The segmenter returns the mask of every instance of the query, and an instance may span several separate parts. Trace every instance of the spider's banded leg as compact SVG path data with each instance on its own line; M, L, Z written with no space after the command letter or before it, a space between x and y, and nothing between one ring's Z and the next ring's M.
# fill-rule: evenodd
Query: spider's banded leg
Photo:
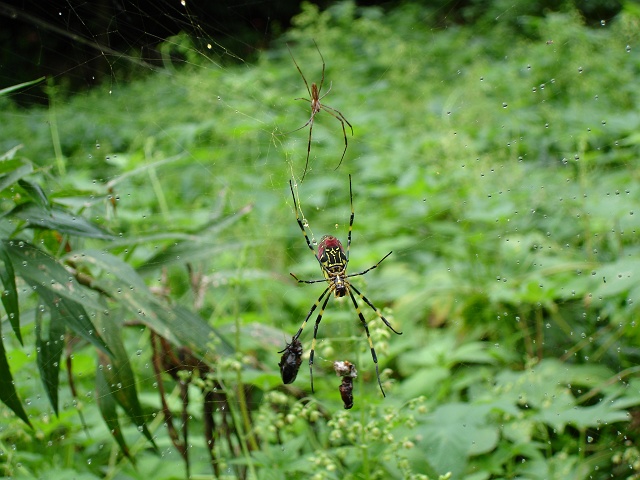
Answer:
M312 369L315 350L315 347L318 329L320 323L325 309L328 302L332 295L328 295L323 304L319 312L315 322L314 329L312 344L310 352L309 364L310 370L310 377L311 389L312 393L314 392L313 381L313 374Z
M297 332L292 339L292 343L297 340L298 340L300 336L310 317L315 310L318 306L326 294L331 291L331 286L328 286L322 293L311 308L302 324ZM325 303L326 306L326 300Z
M303 234L307 244L317 258L315 250L312 245L308 237L302 221L299 216L298 210L299 210L297 202L295 196L293 188L293 184L290 179L290 187L293 199L296 218L298 224Z
M377 380L382 393L384 398L386 395L383 389L379 374L379 370L377 356L374 349L373 342L369 330L368 325L364 317L350 288L354 288L351 286L348 290L353 303L354 307L365 330L370 348L371 354L375 365Z
M327 280L326 279L312 280L311 281L298 279L298 278L295 274L291 273L289 274L299 283L312 284L316 283L327 282Z
M392 327L388 321L381 313L372 303L372 302L365 297L357 288L350 284L350 289L353 289L363 301L369 305L388 328L392 330L396 334L400 335L403 333L397 331Z
M345 278L348 278L363 275L376 268L389 256L392 254L392 251L386 255L377 263L373 266L361 272L347 275Z
M349 226L347 244L347 250L346 257L348 263L350 252L350 248L352 236L352 229L354 221L354 215L355 217L353 204L352 187L351 174L349 174L350 197L350 206L351 210Z

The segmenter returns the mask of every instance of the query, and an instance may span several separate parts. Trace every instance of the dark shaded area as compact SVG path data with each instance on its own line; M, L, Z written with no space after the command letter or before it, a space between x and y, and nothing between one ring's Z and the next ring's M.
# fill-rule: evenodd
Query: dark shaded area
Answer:
M116 73L131 73L141 68L146 71L163 65L159 44L171 36L186 32L196 47L202 45L205 52L207 43L214 43L213 53L223 62L233 62L251 58L257 50L266 46L273 35L288 27L290 19L299 11L299 1L242 2L185 2L185 7L178 1L130 1L100 0L89 2L77 0L57 0L39 3L21 0L0 2L0 41L3 46L0 56L0 88L27 81L43 75L57 77L56 84L61 83L73 91L89 87Z
M25 0L8 0L0 3L0 41L3 46L0 55L0 88L31 80L41 76L53 77L69 91L76 91L93 86L114 75L126 78L148 72L162 66L162 55L158 46L167 38L185 31L198 51L210 53L220 62L250 61L257 51L268 46L271 40L289 27L291 18L300 11L300 0L287 0L252 2L218 2L196 1L181 3L176 0L137 0L133 1L99 0L88 2L81 0L54 0L46 2L33 2ZM544 0L460 0L425 1L415 3L424 8L425 21L439 26L458 23L486 23L488 28L499 18L502 24L511 24L519 34L527 33L521 27L522 18L529 16L542 16L549 12L576 8L584 15L587 22L594 24L610 19L622 8L619 0L560 1ZM405 2L387 2L365 1L360 5L380 5L385 9ZM23 96L16 98L21 103L46 102L45 98ZM316 3L324 9L335 2L322 1ZM210 43L215 46L211 50L205 46Z

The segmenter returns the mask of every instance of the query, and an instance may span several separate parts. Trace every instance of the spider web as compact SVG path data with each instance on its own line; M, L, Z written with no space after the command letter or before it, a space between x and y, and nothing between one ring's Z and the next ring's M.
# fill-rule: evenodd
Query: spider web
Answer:
M95 209L95 218L132 236L159 232L157 226L226 225L190 259L201 280L202 298L183 292L180 301L196 303L224 334L232 335L237 317L245 333L243 349L278 351L296 330L322 288L293 285L288 271L308 280L322 276L297 227L287 182L293 178L305 225L314 244L326 233L346 241L349 220L348 173L353 175L355 217L349 272L368 269L392 249L394 255L356 284L377 307L393 305L394 326L411 331L418 325L435 328L464 321L456 305L464 303L489 336L498 334L502 322L520 322L512 309L488 312L484 298L501 299L505 305L526 299L528 290L546 290L556 269L567 277L564 302L586 277L602 278L608 287L592 286L602 297L633 284L633 274L611 261L615 251L634 251L637 224L633 209L638 197L631 180L634 115L619 119L616 109L632 92L606 90L589 75L614 52L582 49L578 30L562 33L570 18L559 15L541 31L549 36L514 43L507 55L486 50L480 39L441 35L458 27L450 20L456 1L424 14L426 51L418 48L410 27L363 38L384 14L374 7L349 15L352 3L332 6L332 21L309 6L284 38L271 37L276 29L268 13L230 6L230 18L254 27L250 40L233 32L234 21L214 18L200 5L186 2L132 2L96 15L91 4L68 1L55 8L0 5L0 13L30 26L40 39L27 37L45 58L57 57L45 88L35 87L15 98L22 103L50 102L34 129L36 138L49 135L62 149L36 162L73 177L68 186L101 185L119 199L117 209ZM319 330L314 370L316 389L322 389L319 374L337 360L353 360L361 373L373 370L361 328L350 304L331 299ZM344 147L340 123L322 111L315 119L308 176L301 182L308 136L306 129L283 136L309 120L306 90L283 42L287 41L309 85L319 82L322 64L314 39L326 60L325 103L345 114L355 129L340 169L334 171ZM494 3L494 22L486 24L486 32L507 28L530 13L525 5ZM622 33L617 46L627 56L616 62L618 77L631 79L639 64L633 36ZM377 331L373 340L381 343L379 359L405 345L406 337L386 339ZM356 27L355 41L342 40L331 26L349 17ZM567 332L583 339L607 339L607 331L587 322L584 330ZM20 141L28 158L41 152L16 134L0 142L4 152ZM597 360L580 359L586 363L607 364L622 372L627 366L602 351ZM581 354L580 342L564 345L557 339L558 358ZM151 259L159 243L136 249L132 260ZM2 120L24 128L26 115L13 109ZM521 284L517 296L507 288L534 270L541 275ZM73 41L74 47L59 51L50 34ZM565 103L565 92L578 92L583 104ZM561 318L544 318L548 329L560 328ZM308 345L312 335L312 318L300 340ZM342 350L358 351L356 358L333 358ZM591 172L620 171L596 182ZM144 94L153 81L158 93L152 98ZM497 340L491 353L499 358L503 349ZM17 82L5 70L2 85ZM625 132L618 122L628 121L627 136L606 131ZM380 322L370 310L364 315L373 323ZM613 28L605 17L598 28ZM131 361L146 367L134 352ZM160 274L151 287L162 288ZM506 86L503 76L518 80ZM307 374L304 361L298 381ZM463 299L477 295L477 304Z

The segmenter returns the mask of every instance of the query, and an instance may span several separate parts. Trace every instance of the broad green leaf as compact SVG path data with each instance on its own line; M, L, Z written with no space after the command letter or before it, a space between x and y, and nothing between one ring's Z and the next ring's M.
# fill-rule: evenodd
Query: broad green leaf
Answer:
M65 327L64 320L61 316L59 310L55 308L49 308L50 315L50 319L48 323L48 333L43 331L41 315L38 310L36 320L36 340L37 362L43 384L55 413L58 415L58 395L60 364L65 344L64 338L65 332Z
M79 336L107 354L111 353L98 333L94 325L92 324L86 311L82 305L65 297L57 295L54 291L41 286L29 279L25 279L32 287L32 288L49 307L52 310L57 310L56 314L65 325Z
M218 353L228 355L233 352L232 346L213 328L197 315L179 306L169 306L151 292L140 276L131 266L109 253L91 250L77 252L70 256L74 263L82 264L102 273L94 281L94 285L101 290L108 293L110 297L136 315L137 320L146 325L161 336L170 340L174 343L188 347L202 358L211 350L212 343L218 344Z
M631 418L630 414L624 409L637 405L637 399L622 399L616 400L610 396L604 398L595 405L587 406L580 406L573 402L568 402L565 406L555 404L551 405L547 408L540 409L534 417L535 420L543 422L555 428L558 432L562 432L567 425L571 425L583 431L590 427L599 428L608 424L620 422L628 422Z
M490 425L486 417L490 410L489 406L460 403L449 403L438 408L426 418L426 423L417 428L423 437L419 450L421 454L425 456L436 471L444 472L451 471L454 478L462 478L461 475L464 470L469 456L484 453L492 450L496 447L499 437L498 426Z
M90 309L101 309L105 307L99 302L97 293L80 284L71 273L64 268L61 263L38 248L27 242L15 240L3 240L2 242L12 260L16 274L25 279L29 279L59 295L81 304Z
M104 377L111 389L111 393L129 417L150 442L157 448L145 422L145 418L136 389L136 380L125 349L120 336L121 325L117 325L111 316L98 314L97 322L113 355L106 366L102 363Z
M101 414L111 434L118 444L123 454L135 463L134 459L130 454L128 447L123 436L119 421L116 407L117 403L104 373L105 365L109 365L109 359L102 354L100 359L96 374L96 391L97 403Z
M14 184L23 177L33 172L33 167L31 163L24 160L13 159L11 160L0 161L0 191L1 191Z
M3 290L1 299L6 311L13 330L20 343L23 344L20 328L20 317L18 295L15 280L15 273L11 259L4 243L0 242L0 261L4 263L4 268L0 268L0 276L3 286Z
M108 349L91 322L84 306L88 307L95 311L104 308L97 299L97 294L79 284L75 278L57 261L32 245L25 242L4 240L3 245L13 261L16 274L23 278L51 309L57 309L60 317L71 330L103 351L109 353Z
M16 414L20 418L31 427L32 426L17 394L7 359L5 350L1 335L0 336L0 400Z
M63 234L109 240L117 238L99 227L88 221L83 216L77 216L57 207L46 208L33 202L27 202L17 206L10 212L7 215L15 217L25 221L29 227L55 230Z

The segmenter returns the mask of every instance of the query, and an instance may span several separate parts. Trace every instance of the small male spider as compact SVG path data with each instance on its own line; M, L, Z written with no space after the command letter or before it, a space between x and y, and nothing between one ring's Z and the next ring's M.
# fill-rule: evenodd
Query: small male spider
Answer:
M360 273L347 274L354 214L351 179L349 174L351 213L347 241L347 248L346 253L340 241L335 236L327 235L322 237L316 252L308 237L303 223L298 213L298 207L291 180L290 187L293 198L297 222L303 234L308 246L318 261L323 274L325 278L320 280L300 280L292 273L293 278L299 283L313 284L327 281L328 285L311 308L301 326L288 346L296 344L303 330L312 314L326 295L326 296L315 322L313 337L309 360L311 387L313 393L313 374L312 369L317 333L324 311L332 293L337 297L349 296L366 333L373 361L375 365L377 380L382 394L386 397L380 378L377 357L369 331L368 324L363 315L353 293L354 292L370 307L389 329L400 336L401 332L396 331L376 307L350 282L349 278L363 275L379 266L392 252L387 253L378 263Z
M314 39L314 44L320 55L322 62L322 74L320 84L312 83L310 88L288 45L287 46L292 59L304 82L310 98L297 98L294 100L304 100L310 102L311 106L311 115L309 120L303 125L296 129L286 133L287 134L295 132L304 128L310 126L308 141L308 148L305 167L301 180L303 181L308 168L312 135L312 131L316 114L322 109L335 118L341 123L344 139L345 146L339 163L336 169L340 167L347 150L348 142L345 127L345 122L349 127L353 137L353 127L340 111L321 103L321 100L331 91L332 83L325 94L321 96L321 92L325 77L325 61Z

